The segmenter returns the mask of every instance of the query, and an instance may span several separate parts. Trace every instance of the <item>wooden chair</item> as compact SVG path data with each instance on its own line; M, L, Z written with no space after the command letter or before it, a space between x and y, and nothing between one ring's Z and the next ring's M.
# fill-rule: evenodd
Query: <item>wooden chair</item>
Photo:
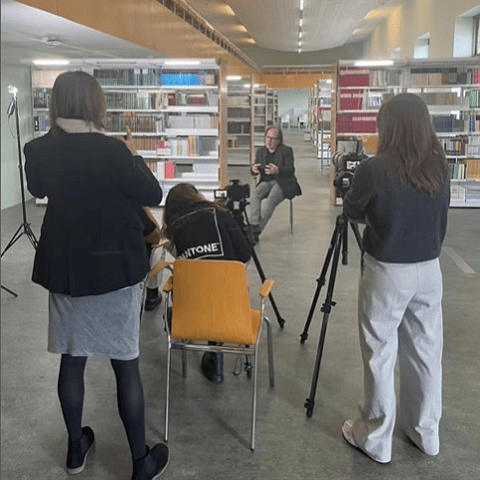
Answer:
M273 346L270 320L265 315L265 300L273 287L273 280L266 279L259 292L260 300L260 310L251 309L246 265L238 261L216 260L188 260L182 259L175 262L172 276L163 289L169 294L165 305L165 327L168 339L165 414L165 441L168 441L169 421L171 359L171 350L180 349L183 353L183 375L186 376L186 351L191 350L203 352L208 351L247 355L253 359L253 384L252 407L251 450L254 450L256 418L258 365L258 349L262 323L266 323L270 387L274 387ZM216 345L209 345L209 341L216 342Z

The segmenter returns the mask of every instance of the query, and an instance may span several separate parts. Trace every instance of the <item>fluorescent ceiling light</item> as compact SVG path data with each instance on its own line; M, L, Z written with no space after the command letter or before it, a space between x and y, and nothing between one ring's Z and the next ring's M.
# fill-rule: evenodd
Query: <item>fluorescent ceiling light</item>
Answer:
M70 61L66 60L39 59L37 60L33 60L33 64L40 66L51 66L58 65L56 66L62 65L66 65L70 64Z
M302 27L303 25L303 18L300 18L299 22L299 26Z
M355 61L354 64L356 66L389 66L394 64L394 60L358 60L360 61Z
M243 78L240 76L233 75L231 76L226 76L227 80L240 80Z
M300 30L299 35L299 39L303 38L302 37L302 33Z
M165 60L164 65L200 65L202 61L198 60Z
M302 53L300 52L302 51L300 47L298 50L298 53Z
M332 79L328 79L327 78L326 83L332 83L333 82Z
M300 46L301 48L302 43L300 40L298 43L299 48Z
M300 10L303 11L304 7L304 0L300 0Z

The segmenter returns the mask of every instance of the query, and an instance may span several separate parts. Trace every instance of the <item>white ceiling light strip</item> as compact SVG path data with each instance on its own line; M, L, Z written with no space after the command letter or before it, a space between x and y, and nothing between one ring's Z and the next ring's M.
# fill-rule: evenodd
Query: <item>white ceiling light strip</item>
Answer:
M298 53L301 53L302 49L302 34L303 20L304 0L300 0L299 15L299 23L298 42Z

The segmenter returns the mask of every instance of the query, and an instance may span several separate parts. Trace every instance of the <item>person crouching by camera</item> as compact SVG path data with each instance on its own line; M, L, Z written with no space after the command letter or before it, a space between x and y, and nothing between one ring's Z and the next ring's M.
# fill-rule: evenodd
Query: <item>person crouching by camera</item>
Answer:
M171 242L173 249L172 253L176 258L191 259L201 259L238 260L246 263L251 257L252 250L239 225L227 209L223 207L221 200L209 201L190 183L181 183L176 185L169 191L165 201L164 224L164 233ZM223 379L223 353L206 352L202 358L202 373L209 380L215 383L221 383Z
M363 239L361 275L359 285L358 314L360 342L364 368L364 399L355 418L344 423L342 429L345 439L377 462L388 463L392 456L392 438L397 412L394 373L397 356L399 360L400 388L398 411L399 425L406 435L420 450L429 455L436 455L439 451L439 424L442 412L442 277L438 258L445 235L450 197L448 166L443 150L434 131L427 107L419 96L408 93L397 95L382 105L378 117L379 145L377 155L359 164L344 200L344 212L349 219L366 223Z
M256 176L260 175L259 180L251 195L249 209L249 232L253 243L257 243L260 235L273 214L274 210L285 198L291 199L302 194L301 189L295 176L293 148L284 144L282 131L277 127L269 127L265 133L265 146L258 148L256 154L255 163L251 168L251 173Z

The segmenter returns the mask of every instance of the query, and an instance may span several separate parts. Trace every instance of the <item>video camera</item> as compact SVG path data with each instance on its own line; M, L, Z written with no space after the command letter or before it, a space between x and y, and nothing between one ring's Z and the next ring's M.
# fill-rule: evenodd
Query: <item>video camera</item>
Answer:
M354 152L339 152L332 156L332 162L334 165L336 170L336 174L333 182L334 186L338 189L341 197L343 198L349 189L354 175L355 170L360 162L368 158L367 155Z
M235 179L230 181L228 185L223 189L218 189L214 191L214 197L217 199L224 199L226 205L231 212L243 212L247 203L247 200L250 196L250 185L242 183L237 179Z

